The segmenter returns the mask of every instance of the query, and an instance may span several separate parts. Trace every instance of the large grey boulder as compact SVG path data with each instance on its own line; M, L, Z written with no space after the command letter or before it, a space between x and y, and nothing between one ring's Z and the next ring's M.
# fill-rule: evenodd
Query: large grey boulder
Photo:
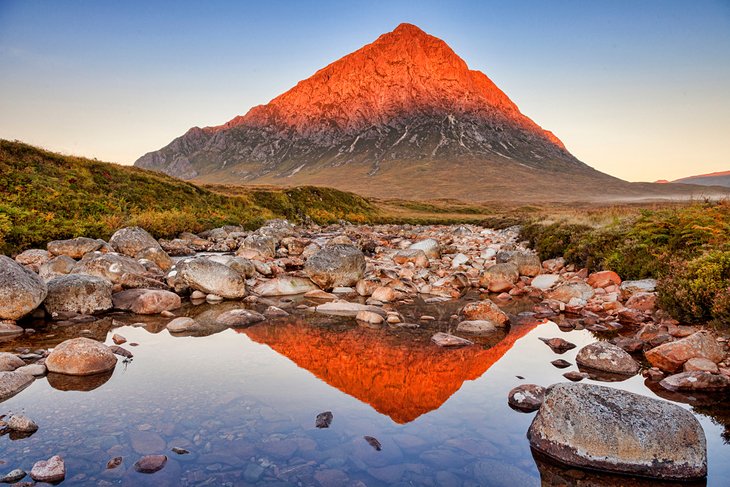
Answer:
M655 478L684 480L704 478L707 473L706 439L701 425L690 412L674 404L616 389L588 384L559 383L548 388L544 401L528 431L528 439L534 449L565 464L580 467Z
M81 259L85 254L99 250L107 244L103 240L97 239L93 239L86 237L78 237L72 239L51 241L47 245L48 252L53 255L56 256L64 255L74 259Z
M145 268L136 260L124 255L109 253L104 254L100 253L92 253L87 255L73 267L72 273L91 275L104 278L110 281L114 284L121 284L124 274L141 275L146 272Z
M131 257L135 257L142 251L151 248L162 249L156 239L146 231L139 227L134 226L123 228L114 233L108 242L115 251Z
M311 280L323 289L330 289L336 287L344 287L353 286L364 276L366 265L364 253L353 245L336 244L336 245L327 246L310 257L306 262L304 270Z
M47 312L53 316L63 313L92 314L112 309L112 283L106 279L95 276L80 274L69 274L55 277L48 282L48 294L43 304Z
M214 294L227 299L238 299L246 296L246 287L244 278L240 273L225 265L203 258L196 258L178 264L174 278L174 284L176 291L189 290L197 290L209 294Z
M18 320L37 308L45 298L47 293L46 283L36 274L7 256L0 255L0 320Z
M599 341L588 345L582 348L578 353L576 357L576 361L579 365L597 370L623 375L633 375L637 373L640 367L639 363L634 360L629 353L616 345L608 342Z

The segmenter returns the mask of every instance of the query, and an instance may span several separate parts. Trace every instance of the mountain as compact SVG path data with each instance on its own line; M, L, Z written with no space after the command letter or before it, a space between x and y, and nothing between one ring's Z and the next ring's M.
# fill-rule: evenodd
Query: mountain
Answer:
M483 73L469 69L465 62L443 41L410 24L401 24L393 31L324 68L265 105L258 106L218 127L195 127L160 150L143 155L134 165L205 183L258 183L288 186L302 184L322 185L351 190L367 196L431 199L436 197L468 200L570 198L591 194L626 193L641 196L650 185L637 187L597 171L575 158L557 137L531 120Z
M679 183L708 186L717 186L730 187L730 171L724 171L718 172L687 177L675 180L674 182Z

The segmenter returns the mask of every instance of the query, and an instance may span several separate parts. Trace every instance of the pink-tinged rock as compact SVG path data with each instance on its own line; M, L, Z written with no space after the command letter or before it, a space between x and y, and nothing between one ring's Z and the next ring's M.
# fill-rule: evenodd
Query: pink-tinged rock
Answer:
M714 337L706 332L698 332L685 338L672 342L662 344L645 352L646 359L654 366L668 372L674 372L680 369L686 361L692 358L705 358L715 363L720 362L724 356L722 348L716 341Z
M73 239L52 241L47 244L47 248L50 254L55 256L64 255L74 259L81 259L85 254L102 249L106 244L103 240L84 237L78 237Z
M719 369L718 365L709 359L696 357L697 358L692 358L685 362L683 368L684 372L697 371L701 371L718 374L719 373Z
M64 341L53 350L46 359L45 364L49 371L70 375L91 375L111 370L115 367L117 359L111 350L103 344L91 339L82 337Z
M40 482L54 483L64 480L66 474L64 461L58 454L49 459L36 462L33 466L30 475L33 480Z
M177 309L181 307L181 299L177 294L169 291L158 289L130 289L114 294L111 298L116 309L124 310L143 315L156 314L166 311Z
M19 254L15 257L15 261L22 265L26 266L35 272L39 272L40 266L51 260L52 256L48 251L41 249L29 249Z
M509 323L509 316L501 310L498 306L489 299L485 299L485 300L469 303L462 308L461 313L467 321L485 320L490 321L497 326L504 327Z
M643 313L645 312L635 309L625 308L618 311L618 318L619 322L626 324L639 324L648 321L650 318Z
M632 295L626 302L626 307L629 308L640 311L647 311L652 312L656 309L656 305L657 297L656 293L639 292Z
M486 269L482 274L479 283L480 286L487 289L491 292L505 292L510 290L519 279L519 274L517 266L512 263L504 263L500 264L496 264Z
M592 287L581 281L573 281L560 285L548 293L547 294L547 298L565 303L570 302L573 298L585 301L593 297L595 293Z
M587 284L595 288L605 288L612 285L620 285L622 281L618 274L612 271L606 271L594 272L588 277Z
M384 286L380 286L374 290L371 296L374 299L384 303L391 302L396 300L396 293L394 289L390 287Z
M401 265L409 263L413 263L416 267L427 268L430 264L428 257L424 251L419 249L406 249L398 252L393 256L393 261L397 264Z
M691 371L672 375L660 381L660 385L664 388L671 391L714 391L727 389L730 385L730 379L724 375L711 373L703 371Z
M556 353L563 353L576 347L576 345L561 338L556 337L554 338L547 338L539 337L539 339L546 344Z

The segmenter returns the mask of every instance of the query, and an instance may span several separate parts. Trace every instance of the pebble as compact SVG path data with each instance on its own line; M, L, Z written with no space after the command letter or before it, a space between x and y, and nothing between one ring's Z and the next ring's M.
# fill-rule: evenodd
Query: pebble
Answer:
M64 461L58 454L46 460L37 461L33 466L30 473L32 479L38 482L43 482L54 483L62 481L65 477L66 471Z
M147 455L142 457L136 462L135 461L134 467L137 472L149 474L154 473L162 469L165 465L168 459L166 455Z

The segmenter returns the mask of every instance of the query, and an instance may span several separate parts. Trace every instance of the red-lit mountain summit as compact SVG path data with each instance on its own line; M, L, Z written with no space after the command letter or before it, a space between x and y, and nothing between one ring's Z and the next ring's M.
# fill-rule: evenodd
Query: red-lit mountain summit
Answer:
M493 188L515 180L526 183L570 175L579 180L618 183L615 179L594 170L573 157L557 137L531 120L483 73L469 69L465 62L443 41L410 24L402 24L393 31L324 68L265 105L259 106L219 127L193 128L161 150L144 155L134 164L186 179L194 178L207 182L258 182L278 184L313 184L328 185L372 195L429 196L421 185L431 180L429 192L434 190L433 177L439 178L437 196L487 199ZM467 195L463 190L464 177L473 188Z

